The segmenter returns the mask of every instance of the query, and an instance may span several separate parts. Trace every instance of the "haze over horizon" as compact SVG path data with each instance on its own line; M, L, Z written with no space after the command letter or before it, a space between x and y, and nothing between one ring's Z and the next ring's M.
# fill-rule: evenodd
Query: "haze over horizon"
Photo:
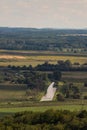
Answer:
M82 28L87 29L87 13L86 15L87 9L87 0L43 0L45 1L41 0L2 0L4 1L0 1L0 26L3 27L22 27L39 28Z

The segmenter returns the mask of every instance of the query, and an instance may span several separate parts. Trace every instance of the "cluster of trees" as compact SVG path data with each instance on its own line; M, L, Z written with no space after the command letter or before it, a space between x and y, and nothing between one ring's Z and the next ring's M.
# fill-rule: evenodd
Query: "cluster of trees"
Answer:
M82 65L81 65L78 63L76 63L72 64L70 60L64 60L66 61L60 60L56 63L58 64L50 64L50 63L46 61L46 62L40 65L37 65L34 69L38 71L57 71L55 70L64 71L87 71L87 64L86 63Z
M36 89L41 91L45 90L48 86L49 83L53 81L56 81L54 82L61 80L61 72L59 71L55 71L48 74L49 73L46 73L34 71L26 70L28 71L24 70L19 69L21 70L19 70L15 69L17 70L13 69L15 70L10 70L6 71L2 70L0 72L1 73L0 78L0 83L5 83L9 82L11 84L27 84L27 89Z
M62 51L64 47L65 48L71 48L73 50L72 48L77 48L78 51L78 48L81 48L87 51L85 48L87 47L87 36L85 35L79 35L81 36L75 35L74 36L71 34L87 34L87 30L67 30L47 29L43 29L27 28L0 28L0 49L21 50L57 50Z
M58 70L63 71L70 71L70 70L72 67L72 65L70 61L69 60L63 61L64 60L59 60L57 64L51 64L47 62L43 63L45 64L38 65L34 68L37 70L42 71L54 71Z
M81 91L79 87L74 85L73 84L73 83L66 84L66 82L64 85L59 88L59 92L61 92L57 94L57 100L60 101L64 101L65 98L69 98L70 99L71 98L76 99L80 99L81 97Z
M5 117L1 119L0 120L0 130L87 130L87 111L84 110L79 112L73 112L65 110L64 111L54 110L48 110L42 113L43 112L24 112L16 113L15 115L7 117Z

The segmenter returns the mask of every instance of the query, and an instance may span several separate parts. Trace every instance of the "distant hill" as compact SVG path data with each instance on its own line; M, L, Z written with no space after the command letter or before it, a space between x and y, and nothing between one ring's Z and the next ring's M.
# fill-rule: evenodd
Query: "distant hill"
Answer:
M58 29L44 28L40 29L34 28L16 28L0 27L0 49L17 50L55 50L60 51L66 48L67 49L82 49L86 50L87 46L87 29Z

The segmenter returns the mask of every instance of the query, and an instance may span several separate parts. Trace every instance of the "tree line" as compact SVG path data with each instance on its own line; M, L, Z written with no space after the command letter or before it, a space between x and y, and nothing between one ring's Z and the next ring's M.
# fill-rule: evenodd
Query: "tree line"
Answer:
M23 69L21 70L25 70L40 71L57 71L55 70L60 71L87 71L87 63L85 63L82 65L81 65L78 63L76 63L72 64L70 60L64 60L66 61L60 60L56 63L58 64L52 64L47 61L42 64L38 64L38 65L34 67L31 65L27 66L23 65L25 66L16 66L12 65L14 66L8 65L8 69L18 70Z
M86 33L87 35L87 30L68 30L48 29L41 29L23 28L25 29L21 28L0 28L0 49L17 50L55 50L62 51L64 47L65 48L71 48L72 50L72 52L74 52L73 49L76 48L81 48L85 51L87 51L86 46L87 48L87 38ZM73 34L80 34L80 37L77 35L73 36ZM82 34L84 34L85 35L81 35Z

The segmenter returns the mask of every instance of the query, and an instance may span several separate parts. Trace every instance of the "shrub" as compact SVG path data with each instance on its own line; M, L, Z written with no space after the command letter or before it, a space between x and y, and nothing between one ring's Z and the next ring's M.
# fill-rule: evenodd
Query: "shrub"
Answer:
M57 101L64 101L64 96L61 94L57 94Z
M87 95L83 97L85 98L83 99L87 99Z

